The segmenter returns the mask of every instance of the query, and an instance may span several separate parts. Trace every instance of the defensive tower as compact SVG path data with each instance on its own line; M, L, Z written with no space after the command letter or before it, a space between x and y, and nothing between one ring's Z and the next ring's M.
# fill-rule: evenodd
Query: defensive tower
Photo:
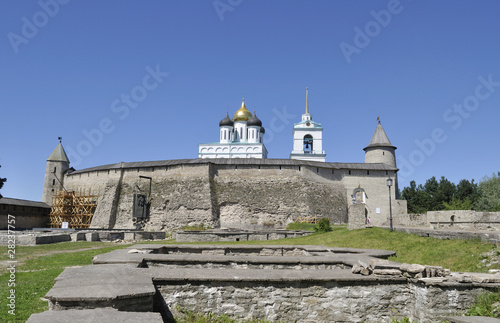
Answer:
M69 165L70 163L61 142L61 138L59 136L59 143L47 160L46 165L45 177L43 190L42 201L49 205L52 205L53 194L58 191L62 191L64 189L63 185L65 172L69 169Z
M365 163L382 163L396 168L396 158L395 153L396 147L392 145L380 122L380 120L378 117L378 124L370 142L368 146L364 148L365 154Z

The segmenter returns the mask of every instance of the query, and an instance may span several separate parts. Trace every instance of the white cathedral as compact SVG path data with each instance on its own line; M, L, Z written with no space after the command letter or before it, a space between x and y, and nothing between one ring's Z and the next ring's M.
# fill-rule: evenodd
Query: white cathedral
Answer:
M265 130L260 119L259 120L254 112L253 116L246 107L243 99L240 109L233 115L233 119L230 119L228 114L219 122L220 132L220 141L217 143L199 144L199 158L267 158L267 150L263 142Z
M254 110L253 116L246 107L243 99L240 109L233 115L233 119L230 119L228 114L219 122L220 134L220 138L218 143L199 144L199 158L258 158L263 159L267 158L267 150L263 142L265 130L260 119L256 115ZM293 135L293 150L290 155L290 159L294 159L325 162L326 155L322 148L322 133L323 129L320 123L312 121L312 116L309 112L308 97L308 89L306 89L306 109L299 123L294 124Z

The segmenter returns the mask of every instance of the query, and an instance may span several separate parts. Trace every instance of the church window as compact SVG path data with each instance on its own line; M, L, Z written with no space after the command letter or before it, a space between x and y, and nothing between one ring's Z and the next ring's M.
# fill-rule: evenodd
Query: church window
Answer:
M303 150L305 154L309 154L313 152L313 139L311 135L306 135L304 136L303 145Z
M367 175L371 174L370 173L368 169L367 171Z
M57 172L56 171L56 167L54 167L54 169L53 173Z
M55 179L53 179L52 185L55 185Z
M388 175L388 171L386 169L386 175Z
M385 152L383 152L383 155L385 155Z
M349 175L351 175L351 170L349 170Z

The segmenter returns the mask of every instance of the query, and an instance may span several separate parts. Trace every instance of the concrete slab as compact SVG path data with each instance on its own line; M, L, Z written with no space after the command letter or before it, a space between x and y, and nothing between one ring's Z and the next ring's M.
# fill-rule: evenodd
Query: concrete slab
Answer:
M451 317L447 318L450 322L451 323L500 323L500 319L487 317L471 316L453 316L455 317Z
M76 310L72 309L63 311L48 311L31 315L27 322L28 323L52 323L83 322L93 323L97 322L118 323L132 323L141 322L162 323L163 321L159 313L147 312L124 312L109 308L101 308L103 309L83 310Z
M61 275L56 278L53 288L47 293L46 297L49 301L49 306L53 309L80 308L89 308L112 307L125 310L152 311L153 307L153 297L156 291L150 276L146 270L129 265L116 265L108 264L108 265L73 267L66 268Z

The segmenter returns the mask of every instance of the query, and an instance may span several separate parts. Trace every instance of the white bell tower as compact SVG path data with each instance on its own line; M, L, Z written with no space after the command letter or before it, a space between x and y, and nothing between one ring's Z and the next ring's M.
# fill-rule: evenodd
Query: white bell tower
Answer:
M309 115L308 96L308 88L306 88L306 110L304 115L303 113L301 122L294 124L293 135L293 150L290 155L290 159L326 162L325 161L326 154L322 149L322 133L323 129L320 123L314 122L310 113Z

